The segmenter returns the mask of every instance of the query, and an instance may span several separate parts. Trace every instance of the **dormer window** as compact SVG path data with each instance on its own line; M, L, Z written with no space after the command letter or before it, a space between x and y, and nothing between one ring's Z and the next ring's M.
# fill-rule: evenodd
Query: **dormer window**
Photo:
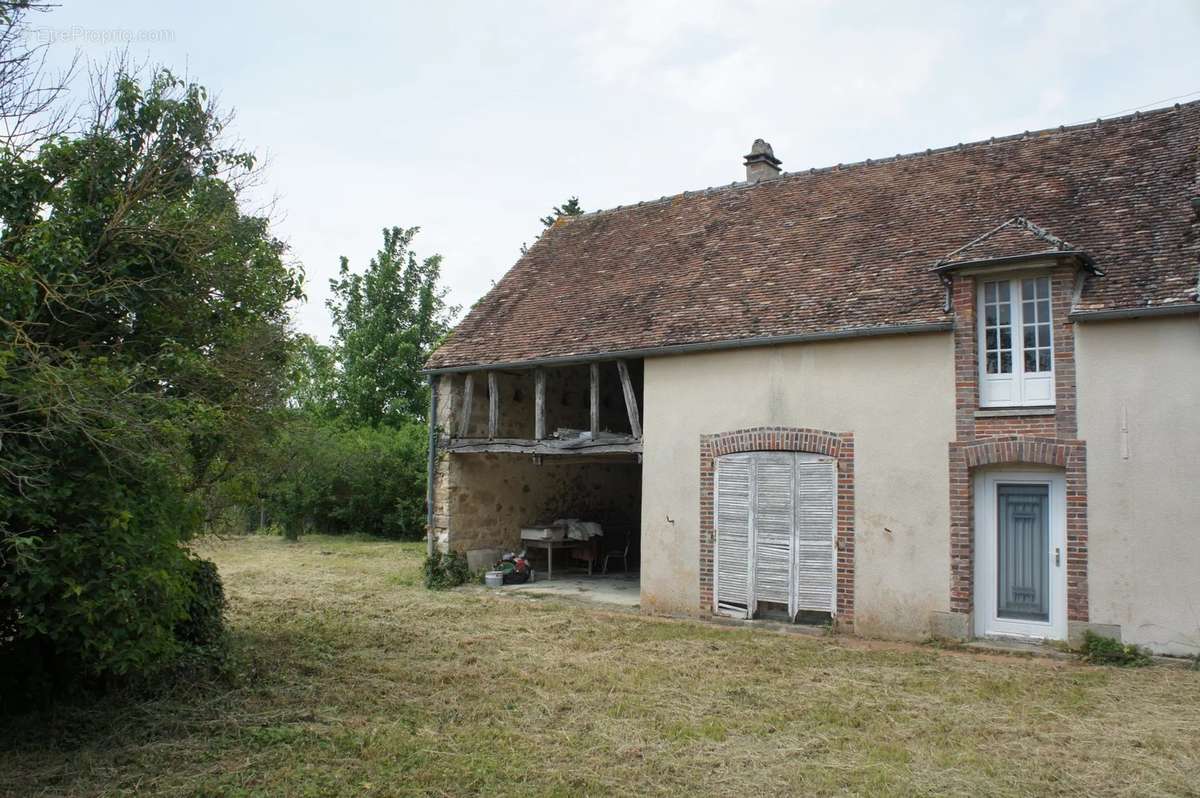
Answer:
M982 407L1046 406L1054 404L1053 344L1049 276L1037 276L981 281L978 299L980 394Z

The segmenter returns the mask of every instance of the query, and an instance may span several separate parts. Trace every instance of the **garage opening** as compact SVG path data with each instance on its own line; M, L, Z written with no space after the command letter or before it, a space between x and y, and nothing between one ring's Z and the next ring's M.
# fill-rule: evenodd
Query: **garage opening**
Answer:
M803 623L829 623L836 606L836 525L837 473L834 458L822 455L791 452L745 452L717 457L714 565L714 601L716 611L733 617L775 619Z
M534 569L536 590L575 592L579 597L636 604L640 555L642 469L641 450L642 362L609 361L517 370L501 369L443 377L439 389L439 460L434 480L434 531L442 548L466 553L476 568L508 552L525 551Z

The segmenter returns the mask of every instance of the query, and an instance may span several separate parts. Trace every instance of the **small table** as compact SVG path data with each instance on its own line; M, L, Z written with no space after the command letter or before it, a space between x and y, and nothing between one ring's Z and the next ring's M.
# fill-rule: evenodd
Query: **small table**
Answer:
M552 563L554 550L570 549L585 544L581 541L568 539L560 540L530 540L522 539L522 545L527 548L540 548L547 551L547 581L551 581L553 577ZM588 560L588 574L592 575L592 561Z

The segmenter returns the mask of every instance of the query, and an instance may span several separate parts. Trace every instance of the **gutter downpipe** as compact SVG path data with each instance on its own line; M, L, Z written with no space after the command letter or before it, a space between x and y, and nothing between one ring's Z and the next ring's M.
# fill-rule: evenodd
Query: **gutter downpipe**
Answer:
M433 530L434 508L434 489L437 437L437 403L438 395L437 391L439 376L431 373L428 378L431 395L429 409L429 427L427 469L426 521L427 555L432 556L434 548L434 534Z

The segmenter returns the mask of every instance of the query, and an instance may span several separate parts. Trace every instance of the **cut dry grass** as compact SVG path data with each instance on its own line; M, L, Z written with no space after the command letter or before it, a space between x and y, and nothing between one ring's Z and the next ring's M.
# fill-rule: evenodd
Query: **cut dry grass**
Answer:
M1200 792L1200 673L1163 667L1128 672L1063 662L943 652L930 648L758 632L467 591L431 594L419 586L420 545L311 537L296 545L268 537L209 544L206 552L219 563L232 603L232 627L245 674L233 685L205 684L182 687L156 698L111 697L96 704L6 721L0 728L0 793L8 795L465 795L765 795L842 793L1019 795L1040 794L1180 795Z

